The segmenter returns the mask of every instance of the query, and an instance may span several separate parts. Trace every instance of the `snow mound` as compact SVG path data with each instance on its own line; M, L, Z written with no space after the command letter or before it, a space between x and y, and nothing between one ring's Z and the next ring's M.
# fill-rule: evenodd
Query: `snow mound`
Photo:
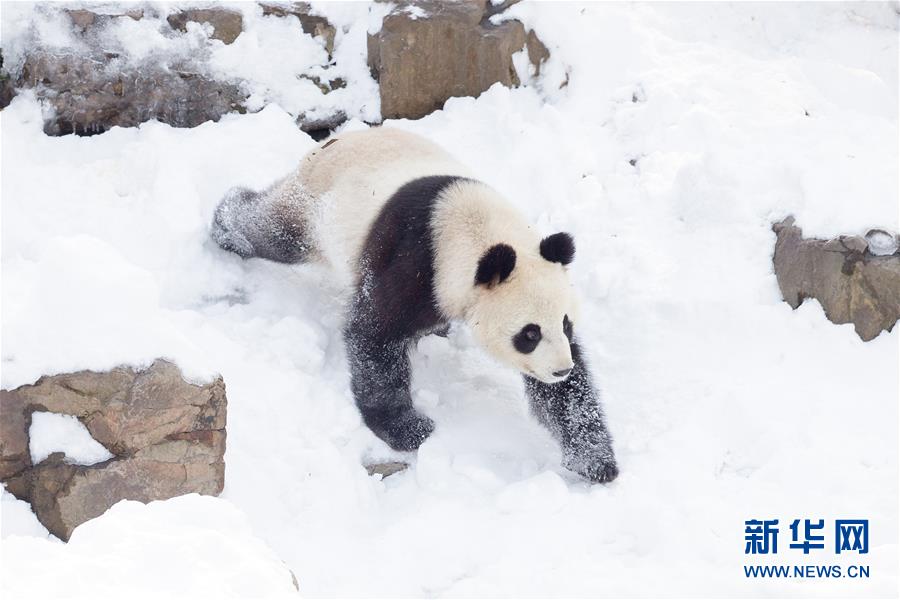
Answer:
M125 592L129 597L150 598L262 598L297 597L291 572L266 544L253 535L245 516L228 501L192 494L162 502L142 503L127 501L119 502L103 515L80 526L66 545L53 539L18 536L8 536L3 540L0 588L7 597L23 598L120 597Z

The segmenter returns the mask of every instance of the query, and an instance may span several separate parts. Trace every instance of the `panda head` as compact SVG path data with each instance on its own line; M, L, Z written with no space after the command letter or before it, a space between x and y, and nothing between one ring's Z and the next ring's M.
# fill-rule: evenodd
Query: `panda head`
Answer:
M574 258L574 241L568 233L558 233L545 238L534 248L519 248L518 253L511 245L499 243L488 248L480 258L475 276L477 296L468 320L478 340L494 357L528 375L546 383L554 383L565 380L574 366L571 348L577 305L566 267Z

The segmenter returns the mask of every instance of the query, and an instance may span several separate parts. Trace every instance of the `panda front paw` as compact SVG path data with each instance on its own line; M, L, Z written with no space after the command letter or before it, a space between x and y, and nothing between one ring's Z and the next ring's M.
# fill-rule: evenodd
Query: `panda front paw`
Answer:
M399 417L394 418L389 422L382 422L376 427L370 426L376 434L394 450L399 451L413 451L418 449L421 444L433 431L435 426L432 419L414 410L404 411Z
M596 483L607 483L613 481L618 476L619 472L616 461L610 449L601 448L593 451L583 452L569 452L565 454L562 464L565 468L578 474Z

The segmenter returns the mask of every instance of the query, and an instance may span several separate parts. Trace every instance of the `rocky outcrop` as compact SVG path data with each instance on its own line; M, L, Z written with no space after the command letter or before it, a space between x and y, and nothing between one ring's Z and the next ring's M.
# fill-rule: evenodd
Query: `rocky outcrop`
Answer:
M456 2L427 0L400 4L384 18L380 32L368 38L368 58L370 67L379 83L382 118L419 118L442 107L446 100L455 96L478 96L496 82L512 87L520 84L512 59L513 54L526 47L533 63L537 66L550 55L534 34L527 35L523 24L515 19L494 24L486 13L484 0L460 0Z
M883 238L891 235L875 229L867 237L877 244L871 248L866 238L855 236L843 236L832 240L804 239L800 228L795 225L792 216L772 226L777 235L773 261L775 272L784 300L796 309L806 298L816 298L822 306L828 319L836 324L853 323L858 335L865 341L873 339L883 331L890 331L900 317L900 254L896 250L897 244L888 244ZM894 254L884 254L883 248L894 249Z
M31 503L35 514L51 533L66 541L78 525L101 514L118 501L125 499L147 502L194 492L211 495L220 493L224 484L224 463L226 406L225 387L221 378L202 386L184 381L178 366L164 360L157 360L147 369L138 371L124 367L101 373L87 371L41 378L36 384L0 392L1 425L0 456L0 479L15 496ZM94 438L116 456L102 463L88 466L68 464L58 452L37 465L31 465L28 434L32 413L46 411L76 416L84 424Z
M173 62L161 59L134 65L105 49L104 27L115 20L124 18L138 20L145 18L144 8L135 8L119 13L100 13L85 9L64 9L76 32L82 35L89 53L65 52L35 48L28 52L14 79L7 76L0 99L0 106L7 106L15 88L32 89L47 109L44 130L48 135L90 135L104 132L115 126L130 127L154 119L176 127L193 127L207 121L216 121L223 115L234 111L243 112L247 95L237 82L221 81L209 77L191 60L178 59ZM222 8L180 10L166 18L173 30L186 31L188 22L207 24L213 28L210 38L231 44L242 31L243 19L240 12Z
M18 87L33 88L51 110L52 116L45 123L44 130L49 135L79 134L86 135L101 133L115 126L130 127L155 118L176 127L192 127L209 120L216 121L223 115L236 110L241 111L246 96L237 85L211 79L196 73L188 65L167 67L153 66L116 68L107 57L85 56L73 54L58 55L50 52L37 51L30 54L25 61Z
M44 132L50 135L93 135L117 126L130 127L153 119L177 127L191 127L221 118L224 114L258 109L265 100L267 84L237 79L212 66L214 51L237 40L244 30L244 12L222 6L185 7L170 13L151 5L105 12L83 8L57 8L48 4L44 11L66 15L78 41L70 47L44 47L39 38L30 39L35 48L20 48L11 74L0 69L0 108L7 106L17 89L31 89L46 108ZM520 21L502 18L501 13L518 0L490 4L483 0L404 0L390 9L378 33L368 36L368 64L379 85L382 118L419 118L443 106L453 96L478 96L496 82L508 86L520 85L512 55L525 51L538 75L550 52L533 31L528 31ZM311 81L325 96L349 85L340 74L352 72L335 63L336 28L305 2L259 2L264 19L298 19L302 33L318 39L329 57L310 66L295 79ZM358 94L339 93L324 101L320 96L305 106L291 108L299 128L318 138L325 136L351 116L373 119L366 104L354 106ZM138 21L170 40L145 56L135 54L117 37L128 20ZM213 41L192 31L191 23L202 25Z
M129 127L154 119L176 127L193 127L208 121L217 121L225 114L245 111L249 95L241 81L218 79L209 75L208 61L209 49L202 47L189 56L161 55L136 63L108 50L107 25L118 19L160 18L167 37L184 35L192 22L212 27L210 38L230 45L243 31L243 17L240 11L221 7L181 9L162 18L154 8L139 8L109 13L83 9L62 9L86 47L78 51L34 48L24 53L25 58L12 75L0 68L0 108L7 106L18 89L32 89L46 107L44 132L50 135L91 135L105 132L114 126ZM319 38L330 56L334 49L336 30L324 17L312 14L309 3L261 4L263 15L299 19L303 32ZM335 126L347 118L342 111L331 114L305 113L298 118L298 124L305 132ZM326 94L345 85L339 78L316 84Z

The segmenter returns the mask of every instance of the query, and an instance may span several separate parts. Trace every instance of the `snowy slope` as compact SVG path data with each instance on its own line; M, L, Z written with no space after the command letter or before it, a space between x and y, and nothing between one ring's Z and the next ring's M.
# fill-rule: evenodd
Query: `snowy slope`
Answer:
M794 311L781 300L771 265L772 221L794 213L807 235L862 234L871 226L898 230L897 13L892 5L788 4L709 5L525 4L511 9L539 32L553 56L540 85L516 90L495 87L477 99L451 99L443 110L418 121L387 123L426 135L449 149L510 198L544 232L571 231L579 248L572 274L584 300L578 332L598 375L623 474L610 486L591 486L558 466L559 450L527 413L519 376L493 363L460 327L447 338L423 338L413 356L415 401L438 425L407 471L383 481L366 476L362 460L395 456L364 427L353 405L340 335L344 291L323 270L241 260L214 247L205 233L215 204L232 185L263 187L290 170L313 143L279 106L181 131L154 122L89 138L45 138L39 108L26 94L2 112L2 385L8 388L32 382L42 374L172 358L195 379L223 374L229 397L225 500L244 513L258 536L293 570L305 596L384 596L895 595L897 591L898 331L863 344L849 325L833 326L813 301ZM752 580L742 574L744 561L744 519L870 518L870 580ZM28 557L49 571L77 558L85 549L36 544L28 513L3 496L3 536L3 555ZM2 586L22 591L40 575L4 559ZM859 561L858 558L784 555L776 563ZM208 507L182 501L173 508L186 520ZM159 533L176 545L184 534L167 528ZM136 546L128 557L156 563Z

